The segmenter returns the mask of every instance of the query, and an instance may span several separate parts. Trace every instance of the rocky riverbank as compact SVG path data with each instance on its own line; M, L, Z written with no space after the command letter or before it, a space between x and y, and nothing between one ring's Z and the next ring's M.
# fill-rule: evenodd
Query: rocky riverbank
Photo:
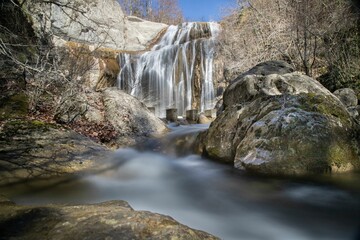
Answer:
M218 238L204 232L190 228L177 222L171 217L145 211L134 211L126 201L113 201L96 204L78 205L61 205L31 206L21 206L17 205L5 198L0 196L0 228L1 234L0 239L62 239L180 239L187 239L192 240L199 239L218 239Z

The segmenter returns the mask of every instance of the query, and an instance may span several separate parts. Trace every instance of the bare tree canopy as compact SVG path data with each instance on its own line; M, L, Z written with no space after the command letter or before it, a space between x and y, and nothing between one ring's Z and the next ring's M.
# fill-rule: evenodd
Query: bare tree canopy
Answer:
M151 21L160 22L168 24L178 24L184 21L184 17L180 8L177 0L119 0L119 4L120 3L124 11L129 15L134 15Z
M224 31L222 43L226 64L231 71L243 71L260 62L270 60L282 59L294 65L296 69L314 77L325 76L325 78L320 78L321 82L331 90L343 87L352 87L360 90L360 34L358 9L348 0L333 1L323 0L278 0L274 1L266 0L251 0L249 1L239 1L238 8L232 10L232 13L225 17L222 22Z

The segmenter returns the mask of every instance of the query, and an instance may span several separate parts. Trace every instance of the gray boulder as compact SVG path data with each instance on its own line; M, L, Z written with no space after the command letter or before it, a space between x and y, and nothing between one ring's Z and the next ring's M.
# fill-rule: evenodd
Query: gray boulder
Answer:
M224 110L211 125L207 132L200 134L198 138L198 150L212 158L227 162L233 162L236 168L249 170L266 174L274 174L297 175L330 172L343 172L360 168L360 160L358 154L358 144L354 139L354 133L359 129L340 100L314 79L295 72L295 73L263 75L246 75L229 86L226 90L224 96Z
M335 90L333 94L340 99L343 104L347 107L353 107L357 106L358 102L358 100L355 91L350 88L343 88L341 89Z
M135 239L199 239L219 239L209 234L198 230L197 231L179 223L170 217L145 211L134 211L126 201L111 201L97 204L77 205L51 205L35 207L15 205L8 201L0 199L0 230L2 239L55 239L59 240L86 239L90 240L101 239L122 239L126 240Z
M68 123L66 122L73 119L80 124L83 122L97 126L109 126L114 132L114 136L103 142L109 147L116 148L134 145L143 141L150 137L159 136L165 133L168 129L165 124L150 111L149 111L147 107L136 98L114 87L98 92L95 92L90 90L86 93L78 93L70 103L72 108L67 107L68 111L62 111L56 116L58 121Z
M349 107L347 109L351 116L355 119L360 123L360 105L357 106Z
M152 136L158 136L163 134L168 130L165 124L150 111L149 111L147 107L136 98L116 88L108 88L102 92L105 111L105 119L111 123L119 134L120 135L117 141L117 146L125 146L132 145L141 141L145 138Z

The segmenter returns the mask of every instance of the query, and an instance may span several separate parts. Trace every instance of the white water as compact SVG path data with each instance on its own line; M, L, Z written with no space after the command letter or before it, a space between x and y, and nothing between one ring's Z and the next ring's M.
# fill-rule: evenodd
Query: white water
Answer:
M189 153L184 147L179 147L181 142L191 142L192 136L184 138L184 134L188 135L207 128L206 124L172 127L172 132L164 139L150 141L142 146L142 150L130 149L119 149L110 158L106 157L98 160L113 163L115 167L109 171L54 185L47 182L41 186L32 186L26 183L22 186L13 186L8 189L0 190L16 202L20 204L71 203L92 203L113 200L127 200L135 210L147 210L171 216L182 223L191 227L206 231L226 240L309 240L357 240L356 235L360 225L360 200L359 195L328 185L320 184L309 181L305 182L283 179L261 178L247 175L242 172L234 170L231 166L219 164Z
M120 54L119 58L121 70L118 77L118 87L137 97L149 107L155 107L155 114L159 117L165 117L167 108L177 108L179 116L184 116L186 110L197 108L201 111L208 109L212 109L215 105L215 99L213 77L213 66L215 41L219 31L219 25L213 22L207 23L193 23L195 22L174 26L169 26L166 32L158 44L153 47L151 51L138 55L131 55L127 53ZM197 94L194 86L197 82L201 83ZM195 95L200 95L199 100L193 99ZM200 101L199 105L196 101Z

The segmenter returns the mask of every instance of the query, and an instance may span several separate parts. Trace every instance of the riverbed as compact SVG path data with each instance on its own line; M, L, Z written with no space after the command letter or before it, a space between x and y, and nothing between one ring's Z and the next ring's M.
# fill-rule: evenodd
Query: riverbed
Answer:
M359 239L360 221L360 179L358 175L342 177L330 180L321 179L293 179L255 176L235 169L230 165L221 164L191 153L191 144L197 132L205 130L209 125L188 125L182 126L170 125L171 131L165 138L152 140L135 148L119 149L112 155L99 160L117 166L100 173L81 176L59 184L23 185L1 190L18 204L34 205L54 203L69 204L94 203L112 200L126 200L135 210L146 210L171 216L178 221L193 228L203 230L226 240L239 239L276 239L293 240L312 239L316 240L341 239ZM359 186L352 189L351 184Z

